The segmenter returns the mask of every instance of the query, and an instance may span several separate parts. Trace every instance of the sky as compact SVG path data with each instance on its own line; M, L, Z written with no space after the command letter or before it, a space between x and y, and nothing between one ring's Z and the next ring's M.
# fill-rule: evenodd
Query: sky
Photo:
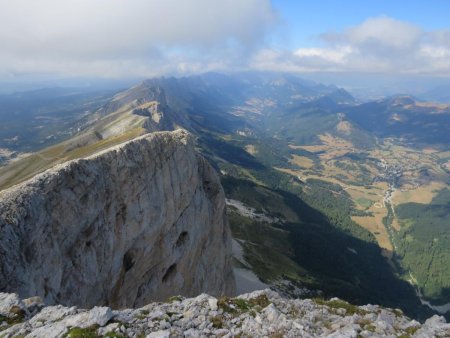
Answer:
M24 0L0 0L0 81L37 77L76 77L109 78L144 77L169 74L181 75L212 71L235 71L248 70L281 71L304 73L349 73L402 75L411 74L443 78L450 78L450 1L440 0L419 1L409 0L342 0L338 1L268 0Z

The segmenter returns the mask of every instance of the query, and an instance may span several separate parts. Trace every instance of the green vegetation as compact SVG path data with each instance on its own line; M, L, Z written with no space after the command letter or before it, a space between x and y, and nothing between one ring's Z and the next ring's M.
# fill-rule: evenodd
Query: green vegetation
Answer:
M368 313L365 310L361 309L357 306L351 304L342 300L337 299L331 300L326 300L322 298L317 298L313 299L316 304L326 306L333 310L340 309L344 309L346 312L346 316L351 316L355 314L357 314L361 316L363 316Z
M214 328L219 329L223 328L223 316L219 315L216 316L211 319Z
M442 189L429 205L414 203L401 204L396 209L396 214L400 221L408 222L409 226L402 227L396 238L396 242L398 246L398 257L401 265L406 271L405 278L409 278L408 271L411 272L418 284L424 296L441 304L450 302L450 269L448 269L450 258L450 189Z
M218 301L218 307L224 311L224 312L236 314L235 313L249 312L251 310L261 311L263 308L267 307L270 303L266 295L261 295L255 298L248 299L221 297Z
M149 311L147 310L142 310L138 311L140 312L139 314L135 316L135 318L141 320L146 319L149 313Z
M316 179L300 182L290 175L274 170L268 158L260 159L261 152L256 152L252 157L251 161L241 161L244 165L239 165L234 154L235 150L239 155L239 142L229 138L220 142L230 142L234 146L226 148L225 159L223 151L219 154L210 146L206 153L215 166L227 173L221 180L228 198L236 199L264 214L280 219L280 223L270 224L250 219L241 215L235 210L230 209L229 218L234 238L240 239L244 250L244 258L258 276L265 282L274 282L280 279L287 279L295 285L306 287L313 290L322 290L327 297L336 296L356 304L377 303L389 307L400 307L409 315L417 318L429 315L429 310L421 306L411 286L396 276L383 256L372 234L351 220L351 215L364 212L357 210L349 194L339 185ZM264 148L266 153L279 155L273 157L277 161L284 152L279 141L258 145L258 150Z
M70 338L98 338L97 331L98 327L97 325L86 328L74 327L70 328L65 337Z
M177 302L175 301L180 302L183 300L183 297L179 296L172 296L167 300L168 303Z
M356 238L372 243L376 243L375 237L368 231L364 229L356 223L351 220L350 216L354 214L355 208L354 203L348 193L339 185L320 180L312 179L307 180L308 191L300 196L306 201L306 202L327 216L329 222L334 226Z
M17 306L13 306L10 310L10 316L6 316L0 315L0 324L2 323L6 323L6 326L0 326L0 329L5 329L10 326L21 323L24 321L25 317L25 313L21 308Z
M333 129L338 122L338 117L327 109L323 109L312 107L305 107L299 106L286 113L282 113L267 117L265 122L270 131L295 144L312 144L318 141L318 135L325 133ZM289 120L289 124L285 122Z
M207 81L197 78L195 84L185 79L174 86L173 80L159 80L158 94L164 95L164 114L173 116L175 124L187 128L198 136L197 147L217 170L223 172L222 181L227 197L238 200L273 219L274 223L261 222L241 215L236 209L229 208L229 218L233 234L243 246L245 259L259 278L268 283L286 279L299 286L323 290L326 297L337 296L353 303L377 303L391 307L400 307L410 316L417 318L429 316L429 309L420 305L412 287L394 271L383 256L373 234L353 221L350 216L377 216L370 196L365 195L363 189L355 194L348 186L369 187L377 174L378 156L389 158L395 150L387 152L373 135L400 137L413 141L417 140L433 142L449 140L447 114L433 114L434 107L417 107L411 110L388 100L359 105L341 105L336 102L352 102L350 95L338 94L334 90L314 88L287 80L288 86L272 86L250 78L231 81L205 74ZM447 189L441 192L430 205L409 203L398 206L394 212L388 205L388 214L383 221L398 248L397 257L405 272L411 271L425 295L434 300L450 299L449 273L447 268L450 261L449 208L450 194ZM72 139L72 143L61 143L0 169L0 190L66 160L83 157L135 137L141 133L139 118L132 120L123 134L102 139L101 131L126 118L123 113L135 99L156 99L151 88L139 88L146 92L129 93L104 111L114 111L85 138ZM248 301L224 299L219 302L223 308L232 311L250 311L256 306ZM17 129L16 121L7 122L0 109L0 133L10 138L7 128ZM403 123L389 123L392 113L403 113L407 110L410 118ZM44 116L62 119L63 115L45 105ZM80 117L74 107L66 107L72 116L63 122L71 123ZM337 302L330 306L353 312L350 304ZM398 233L391 227L395 216L402 226ZM64 137L58 134L55 140L45 141L39 149ZM296 165L292 155L307 157ZM428 131L441 123L444 127L435 133ZM95 107L99 100L93 100L85 107ZM308 144L316 146L303 149L294 147ZM181 297L173 297L167 301L182 301ZM37 140L49 135L49 128ZM220 317L213 324L220 328ZM381 187L376 194L384 195ZM240 116L229 114L238 111ZM36 136L34 131L28 141Z
M358 204L367 209L368 208L369 208L373 205L373 201L370 200L366 198L358 198L356 201Z
M122 334L115 332L109 332L105 334L104 337L109 338L126 338L126 336Z

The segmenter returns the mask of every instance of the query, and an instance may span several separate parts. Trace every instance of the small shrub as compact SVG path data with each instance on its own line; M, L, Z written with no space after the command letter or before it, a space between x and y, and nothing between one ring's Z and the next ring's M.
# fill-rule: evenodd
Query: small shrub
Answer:
M280 332L276 332L278 333L273 333L268 337L273 338L283 338L284 336L284 334Z
M235 305L239 310L244 312L249 310L252 306L250 303L243 299L237 298L231 300L231 303Z
M393 312L394 313L396 317L401 317L403 316L403 312L399 309L394 309Z
M65 337L70 338L98 338L97 331L98 327L99 326L95 325L87 328L74 327L70 328L68 332Z
M371 324L370 324L366 326L365 327L365 328L367 331L374 332L376 331L376 329L375 325Z
M264 294L261 295L255 298L250 299L249 302L251 305L256 306L263 308L267 307L270 303L270 302L266 295Z
M127 337L119 333L111 331L111 332L106 333L104 336L104 337L111 338L125 338Z
M271 304L266 295L262 295L257 297L247 300L239 298L235 298L231 299L226 297L221 297L218 301L218 307L222 309L225 312L231 313L242 312L246 312L253 309L259 310Z
M407 334L409 334L411 336L415 334L417 330L418 331L420 327L418 324L417 326L413 326L409 327L405 330Z
M167 303L171 303L177 301L181 302L184 299L180 296L173 296L169 298L168 297Z
M211 320L212 323L214 328L219 329L223 328L223 317L219 315L214 317Z
M227 297L222 297L220 298L219 298L217 303L218 307L219 308L228 313L233 313L237 311L229 305L231 300Z

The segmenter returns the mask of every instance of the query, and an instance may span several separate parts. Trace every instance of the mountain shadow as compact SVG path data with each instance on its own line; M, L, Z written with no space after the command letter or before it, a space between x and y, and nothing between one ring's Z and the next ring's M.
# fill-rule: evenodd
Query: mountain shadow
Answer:
M296 214L297 221L279 222L275 224L245 220L241 218L230 217L234 236L241 240L251 242L252 246L245 246L247 258L249 257L254 269L266 283L281 277L272 275L271 266L280 260L279 256L284 255L299 267L296 271L297 276L282 276L293 281L299 281L299 286L321 290L325 297L337 297L359 305L371 303L393 308L399 308L408 316L421 320L428 318L434 313L427 307L421 304L412 286L394 273L377 244L357 238L332 224L326 215L309 205L295 194L282 190L263 187L251 181L227 176L223 178L223 184L228 198L240 198L245 203L272 216L285 217L288 209ZM271 235L269 228L282 230L286 235L280 237L274 230ZM268 252L263 257L261 252ZM287 217L293 219L292 215Z

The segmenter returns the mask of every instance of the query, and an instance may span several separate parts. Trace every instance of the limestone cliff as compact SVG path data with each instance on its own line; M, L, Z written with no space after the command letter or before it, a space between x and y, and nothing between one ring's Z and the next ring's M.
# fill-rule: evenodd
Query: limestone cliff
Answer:
M174 132L163 132L146 135L89 157L59 165L23 183L0 193L0 291L17 292L21 297L40 296L48 303L83 306L106 305L111 307L140 306L154 300L164 300L175 294L190 296L204 291L216 295L233 293L234 281L231 268L231 237L226 219L224 194L217 175L209 164L195 152L191 136L185 131L179 130Z

